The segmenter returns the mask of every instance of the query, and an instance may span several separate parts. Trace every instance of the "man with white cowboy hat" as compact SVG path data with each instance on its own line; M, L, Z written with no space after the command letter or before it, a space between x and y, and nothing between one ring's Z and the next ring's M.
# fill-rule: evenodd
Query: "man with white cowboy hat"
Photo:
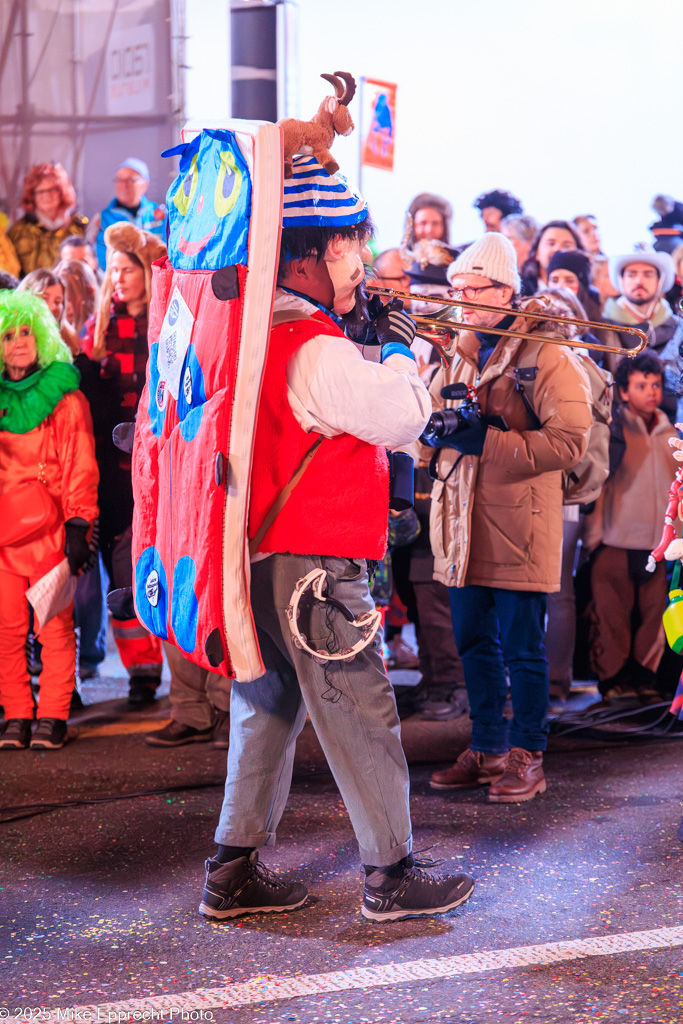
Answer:
M534 298L512 304L521 287L514 248L506 236L491 231L467 248L447 270L457 298L498 308L497 312L465 307L452 366L437 371L430 388L434 410L451 418L460 404L450 385L475 386L478 404L464 411L441 440L433 440L431 538L435 559L434 576L448 586L455 640L462 659L472 718L472 742L451 768L433 773L430 784L437 789L462 789L489 784L489 802L523 802L546 790L542 757L547 743L548 669L544 645L547 593L559 591L562 539L562 472L576 463L585 452L591 420L588 384L584 371L568 347L512 338L494 331L500 329L571 339L573 330L556 322L525 318L524 311L541 309ZM508 690L507 666L514 714L512 723L503 716ZM550 305L549 316L565 312Z
M610 261L610 277L613 284L621 293L620 297L607 299L603 312L603 319L615 325L615 331L606 337L606 343L627 349L634 346L634 337L619 331L619 326L635 326L648 334L648 346L665 364L664 396L662 407L672 420L676 417L676 395L679 372L677 367L680 345L683 340L683 330L680 317L673 311L664 296L672 286L676 275L672 257L667 252L639 251L630 254L613 257ZM621 357L610 353L607 357L608 368L613 373Z

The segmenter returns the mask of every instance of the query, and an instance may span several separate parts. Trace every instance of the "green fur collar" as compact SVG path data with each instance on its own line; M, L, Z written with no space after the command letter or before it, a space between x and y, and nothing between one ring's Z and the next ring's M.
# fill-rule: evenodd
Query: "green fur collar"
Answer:
M0 380L0 430L23 435L35 428L48 417L65 394L75 391L79 387L80 374L77 368L70 363L54 362L19 381Z

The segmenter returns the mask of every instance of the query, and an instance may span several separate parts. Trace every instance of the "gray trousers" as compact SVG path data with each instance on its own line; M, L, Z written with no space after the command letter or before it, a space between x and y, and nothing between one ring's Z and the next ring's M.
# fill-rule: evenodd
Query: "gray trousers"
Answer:
M171 718L178 723L196 729L205 730L211 727L213 719L213 708L226 713L230 710L231 679L211 672L187 660L176 646L164 641L164 648L171 675L169 698L171 705Z
M366 563L341 558L276 554L252 565L251 601L266 673L253 683L232 683L230 737L225 795L215 839L218 844L251 847L274 845L277 826L283 813L291 783L296 740L303 727L308 713L351 819L363 862L377 866L393 865L410 853L412 846L409 806L409 779L393 692L380 655L380 636L351 662L319 664L292 643L286 613L296 581L317 566L327 570L328 592L357 615L374 608L369 592ZM356 644L359 634L337 610L304 597L299 624L312 649L338 649Z

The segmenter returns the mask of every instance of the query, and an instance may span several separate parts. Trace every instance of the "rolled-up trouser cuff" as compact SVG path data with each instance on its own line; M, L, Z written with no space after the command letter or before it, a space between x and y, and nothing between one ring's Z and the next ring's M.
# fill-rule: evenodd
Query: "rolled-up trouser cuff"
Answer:
M214 838L217 845L258 848L271 847L276 845L276 834L263 832L251 834L234 833L226 831L217 828Z
M410 836L406 842L398 846L389 849L378 851L359 849L360 857L362 863L372 865L376 867L387 867L397 863L410 854L412 850L412 836Z

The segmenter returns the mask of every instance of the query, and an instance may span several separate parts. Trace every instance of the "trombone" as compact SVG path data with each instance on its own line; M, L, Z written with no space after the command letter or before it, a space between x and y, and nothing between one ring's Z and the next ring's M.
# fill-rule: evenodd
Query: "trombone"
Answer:
M452 319L452 307L472 308L503 315L517 312L512 307L503 307L432 296L416 293L408 293L378 286L368 282L366 286L368 293L400 299L406 301L415 300L434 304L440 307L433 315L410 314L418 326L418 335L427 339L435 347L447 367L451 364L454 355L448 350L455 334L462 329L468 329L468 325ZM563 323L579 326L585 329L616 330L636 336L640 340L636 346L628 349L596 343L584 343L580 338L569 341L540 334L502 329L496 326L488 327L472 326L477 332L558 345L624 355L632 359L647 346L648 338L644 332L634 327L598 322L528 310L518 312L519 317Z

